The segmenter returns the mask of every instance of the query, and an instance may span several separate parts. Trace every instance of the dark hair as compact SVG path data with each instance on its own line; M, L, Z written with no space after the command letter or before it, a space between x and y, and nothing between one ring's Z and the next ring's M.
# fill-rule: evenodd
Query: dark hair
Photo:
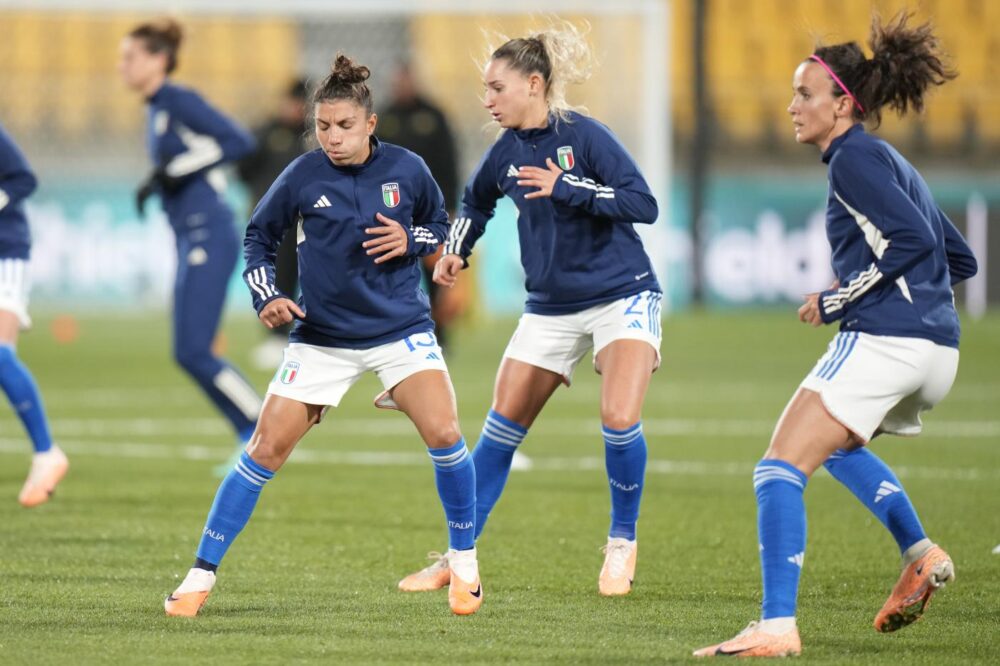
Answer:
M872 120L877 128L882 122L882 107L888 106L902 116L911 108L919 112L923 110L925 94L931 86L938 86L956 77L958 72L950 68L931 24L925 23L913 28L906 26L913 13L903 10L884 25L878 15L873 17L868 44L874 54L868 60L856 42L817 47L813 53L821 58L843 82L864 110L855 105L853 113L857 120ZM846 93L834 82L833 93L838 98Z
M593 58L585 37L589 24L581 30L569 21L553 20L547 28L524 37L507 39L491 53L490 60L505 60L510 68L526 76L537 72L545 81L545 98L551 111L564 119L572 108L566 100L566 89L569 84L583 83L589 78L593 63Z
M305 101L308 97L308 81L304 78L292 80L286 89L286 97L296 100Z
M370 71L368 67L361 65L357 65L348 57L339 52L332 66L331 73L322 81L313 94L313 103L317 104L326 101L345 99L353 101L364 108L368 116L372 114L374 106L372 94L368 86L365 82L370 76Z
M167 18L145 23L138 26L128 33L129 37L143 40L146 50L151 53L165 53L167 57L166 73L171 73L176 69L178 62L177 56L183 37L183 31L181 25L175 20Z

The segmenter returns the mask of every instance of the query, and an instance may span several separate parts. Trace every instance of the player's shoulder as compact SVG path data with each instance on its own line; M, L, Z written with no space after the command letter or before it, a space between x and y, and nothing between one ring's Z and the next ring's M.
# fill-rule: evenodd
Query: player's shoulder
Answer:
M836 149L829 161L829 169L832 176L844 175L858 171L863 172L888 168L897 160L898 153L884 140L861 130L853 130Z
M322 149L318 148L301 155L288 164L280 178L286 181L303 181L312 178L320 168L324 166L328 159Z

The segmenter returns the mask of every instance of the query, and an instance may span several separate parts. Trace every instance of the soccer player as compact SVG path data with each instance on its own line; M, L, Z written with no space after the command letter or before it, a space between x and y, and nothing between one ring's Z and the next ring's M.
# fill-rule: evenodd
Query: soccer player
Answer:
M397 408L406 413L427 445L447 523L450 546L450 607L455 614L472 614L480 607L483 594L474 545L475 470L459 428L453 388L436 338L427 297L420 287L419 257L434 252L447 235L448 222L443 196L423 161L410 151L380 141L373 135L377 121L368 85L369 69L339 54L332 71L313 94L316 136L321 147L298 158L278 178L253 213L244 243L247 268L244 275L260 318L269 329L296 320L282 364L269 387L259 424L245 452L220 487L206 523L193 568L165 604L167 615L195 616L211 591L221 559L251 515L262 487L272 478L298 442L367 370L375 372L387 390L376 398L376 406ZM296 304L274 286L274 254L286 229L296 227L302 298Z
M976 274L977 263L965 241L935 203L923 178L891 145L865 132L864 121L880 124L882 108L922 110L928 89L956 76L941 60L938 43L929 25L907 26L909 15L904 12L886 24L875 18L870 36L871 60L855 42L819 47L795 69L790 113L797 142L816 145L828 167L829 185L826 226L837 283L824 292L807 295L798 319L813 326L841 322L829 349L799 386L778 422L769 447L752 474L758 507L758 533L763 581L762 616L733 639L698 650L696 656L729 655L774 657L800 654L801 644L795 617L798 586L805 551L806 525L803 491L810 476L821 465L850 490L892 534L902 554L902 574L873 623L878 632L892 632L920 619L932 594L955 577L951 558L928 538L902 485L886 464L865 446L880 433L914 436L921 432L920 414L945 398L958 369L959 323L954 304L953 285Z
M239 241L232 211L223 198L226 182L219 166L248 154L255 146L251 135L205 102L195 91L172 83L167 77L176 69L182 36L181 26L170 19L138 25L122 40L118 70L126 85L144 97L148 105L147 144L155 169L136 194L140 216L149 195L158 194L175 234L178 263L173 294L173 340L175 361L192 377L233 426L241 449L253 432L262 401L256 391L232 365L212 352L212 343L220 322L228 284L238 259Z
M21 505L31 508L47 501L68 469L67 457L52 440L41 396L31 373L18 359L16 348L19 331L30 327L31 321L27 311L28 299L27 271L31 245L31 239L23 202L36 189L37 181L27 161L8 133L0 125L0 385L25 428L35 450L30 471L18 498Z
M600 410L611 503L611 522L598 587L601 595L626 595L631 589L637 554L636 529L647 454L640 413L652 372L659 364L661 289L633 224L652 224L658 217L657 202L632 158L607 127L567 106L565 86L585 80L589 74L590 47L571 23L559 23L539 33L506 41L492 53L484 69L484 105L503 133L482 159L465 188L460 215L452 225L444 254L435 267L435 281L448 287L455 284L502 195L511 197L518 209L518 228L528 296L524 313L502 359L496 380L493 402L473 454L477 473L477 537L504 488L513 456L544 405L560 384L569 385L575 365L593 347L595 368L602 376ZM447 555L422 570L403 579L398 586L405 591L433 590L448 584Z

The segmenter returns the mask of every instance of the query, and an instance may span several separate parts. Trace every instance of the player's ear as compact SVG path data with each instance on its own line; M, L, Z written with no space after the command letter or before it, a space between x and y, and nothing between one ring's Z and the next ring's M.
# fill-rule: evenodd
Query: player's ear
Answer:
M368 118L367 123L367 132L370 136L373 134L377 125L378 118L376 113L372 113Z

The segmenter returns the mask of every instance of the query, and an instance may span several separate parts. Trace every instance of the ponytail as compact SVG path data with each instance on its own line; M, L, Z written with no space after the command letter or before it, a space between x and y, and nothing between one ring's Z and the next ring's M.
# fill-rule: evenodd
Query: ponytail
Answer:
M509 67L527 76L537 72L545 82L545 98L551 112L565 120L569 111L578 110L566 101L566 90L568 85L583 83L590 77L593 64L593 58L585 37L587 29L581 30L568 21L557 21L544 30L532 33L525 37L510 39L502 37L503 43L491 53L490 60L504 60L509 63Z
M317 104L323 102L343 99L352 101L364 108L368 117L373 113L374 105L372 94L366 82L370 75L370 69L363 65L357 65L348 57L342 53L338 53L332 66L331 72L320 84L313 95L313 103Z
M877 128L881 124L883 107L889 107L902 116L911 108L918 112L923 111L926 93L933 86L939 86L956 77L957 73L947 64L945 56L929 22L912 28L907 25L913 14L903 10L884 25L877 14L873 19L868 43L873 55L871 59L867 59L858 44L854 42L816 48L813 54L826 63L844 86L834 85L834 95L838 97L850 93L857 99L853 115L858 121L872 120Z

